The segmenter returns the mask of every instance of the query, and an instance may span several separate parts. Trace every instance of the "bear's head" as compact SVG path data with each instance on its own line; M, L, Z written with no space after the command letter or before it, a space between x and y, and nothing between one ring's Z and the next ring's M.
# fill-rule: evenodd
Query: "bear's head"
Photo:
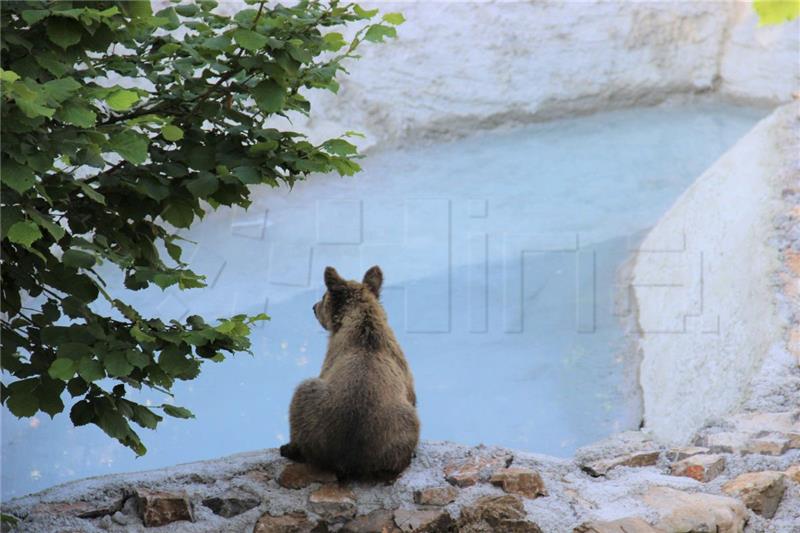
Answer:
M343 320L350 314L368 311L374 312L382 309L378 301L383 280L382 270L376 265L367 270L361 283L355 281L343 279L333 267L327 266L324 272L324 281L327 289L321 300L312 306L315 315L322 327L331 332L335 332L341 325Z

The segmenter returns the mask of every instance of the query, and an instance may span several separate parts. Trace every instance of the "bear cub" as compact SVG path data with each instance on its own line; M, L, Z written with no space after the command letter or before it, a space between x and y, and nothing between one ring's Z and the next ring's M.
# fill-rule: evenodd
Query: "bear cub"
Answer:
M401 349L387 321L386 313L378 300L384 276L379 267L375 266L367 271L361 283L345 280L331 267L325 268L324 279L327 290L320 301L313 306L314 314L320 323L330 334L327 351L319 377L302 381L294 392L290 407L290 442L280 448L281 456L335 472L339 479L394 479L408 466L418 442L420 425L416 411L416 400L411 372Z

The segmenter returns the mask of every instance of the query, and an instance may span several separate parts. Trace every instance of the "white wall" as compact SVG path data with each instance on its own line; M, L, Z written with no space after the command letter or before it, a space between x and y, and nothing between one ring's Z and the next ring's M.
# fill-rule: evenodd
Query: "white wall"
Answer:
M799 102L781 107L761 122L722 157L686 191L646 237L637 256L633 272L635 298L638 305L642 355L640 378L643 391L645 427L662 441L685 442L701 425L738 407L747 394L749 384L772 344L782 340L781 323L775 308L772 274L778 269L777 249L771 241L774 218L782 207L781 190L797 178L798 122Z

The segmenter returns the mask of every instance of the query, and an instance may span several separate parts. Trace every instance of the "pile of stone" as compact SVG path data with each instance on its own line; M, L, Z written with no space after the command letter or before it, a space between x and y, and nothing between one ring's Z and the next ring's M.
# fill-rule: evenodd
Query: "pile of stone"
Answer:
M80 481L10 502L4 510L21 519L15 531L103 532L108 531L293 533L302 532L424 532L625 533L711 531L720 533L786 531L800 523L800 412L741 415L698 434L695 446L672 448L660 447L641 432L626 432L580 450L571 461L481 446L472 448L446 443L422 443L409 470L392 483L338 482L334 474L280 458L274 449L147 473L119 475ZM740 436L721 447L717 435L724 432ZM781 445L763 446L767 437Z

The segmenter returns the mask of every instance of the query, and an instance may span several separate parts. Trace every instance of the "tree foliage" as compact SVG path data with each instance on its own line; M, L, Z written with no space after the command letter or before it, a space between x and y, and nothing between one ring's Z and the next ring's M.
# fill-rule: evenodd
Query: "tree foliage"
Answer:
M395 35L394 25L403 21L399 14L379 15L353 4L304 0L293 7L254 2L231 17L217 13L214 0L173 5L153 14L149 1L23 1L2 3L1 41L2 139L2 401L15 416L30 417L40 411L53 416L65 409L64 399L74 397L69 416L75 425L94 424L140 455L147 451L129 422L152 430L166 415L182 418L193 416L187 409L167 404L151 408L126 398L128 388L150 387L168 393L175 381L196 378L205 360L218 362L233 352L249 351L250 326L267 315L207 319L197 316L167 323L127 304L122 296L109 294L98 266L105 261L122 270L126 289L139 290L152 285L185 289L204 287L204 279L185 264L178 231L218 206L249 206L249 186L291 184L317 171L350 175L358 171L356 147L342 137L314 145L302 134L277 127L275 117L311 111L304 89L338 90L336 76L363 41L379 41ZM337 28L356 24L355 37L347 40Z
M753 5L759 17L759 25L772 25L784 23L800 17L800 0L754 0Z

